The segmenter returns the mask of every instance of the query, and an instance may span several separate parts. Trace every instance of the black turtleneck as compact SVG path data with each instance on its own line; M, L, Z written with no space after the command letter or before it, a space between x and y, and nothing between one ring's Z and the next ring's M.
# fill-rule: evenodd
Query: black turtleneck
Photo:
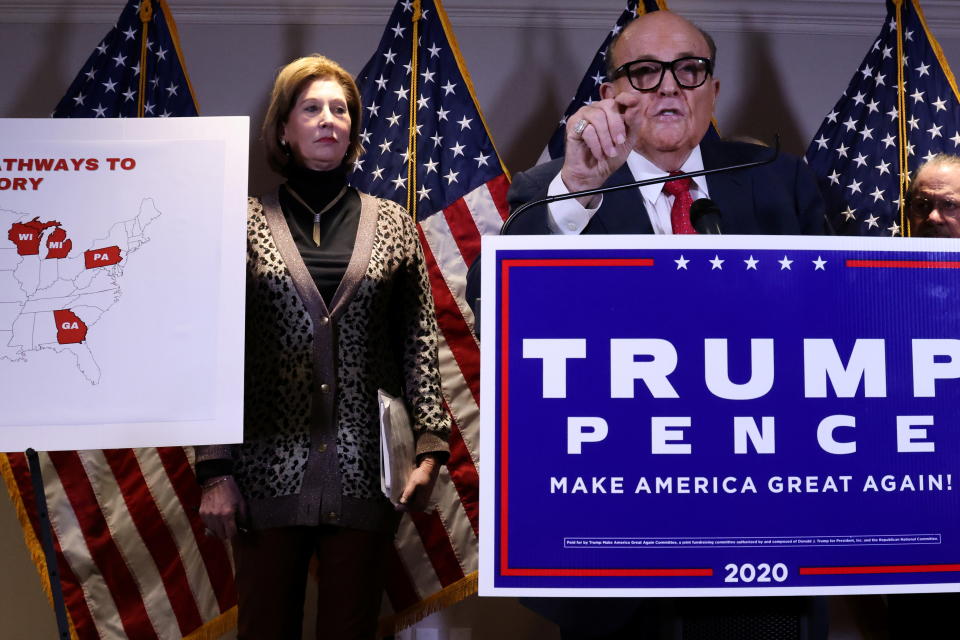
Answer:
M290 169L287 185L280 188L279 197L281 208L297 247L328 308L345 272L353 251L360 217L360 198L356 191L350 188L337 203L320 216L320 247L313 242L313 215L288 192L288 184L314 211L319 212L337 196L346 182L346 168L342 167L329 171L316 171L296 166Z

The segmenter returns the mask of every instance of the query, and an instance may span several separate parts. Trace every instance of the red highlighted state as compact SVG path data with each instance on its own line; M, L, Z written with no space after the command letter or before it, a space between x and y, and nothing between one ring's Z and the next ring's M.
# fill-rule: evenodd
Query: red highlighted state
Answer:
M38 216L26 223L14 223L8 232L8 239L16 245L19 256L35 255L39 254L40 241L42 232L49 227L60 227L60 222L56 221L40 222Z
M57 340L59 344L74 344L83 342L85 340L88 328L84 322L70 310L55 310L53 312L57 330Z
M121 262L121 249L117 246L112 246L89 250L84 252L85 264L85 268L90 269L113 265Z
M46 244L48 251L45 259L60 259L68 257L72 247L72 240L68 239L65 230L58 226L47 238Z

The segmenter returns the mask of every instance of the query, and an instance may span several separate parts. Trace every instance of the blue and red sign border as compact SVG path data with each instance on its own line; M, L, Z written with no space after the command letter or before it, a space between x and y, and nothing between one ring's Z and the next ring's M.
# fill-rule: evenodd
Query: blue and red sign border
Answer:
M844 258L844 267L855 269L897 269L960 270L960 246L948 240L932 239L840 238L765 236L675 236L671 237L639 236L521 236L483 238L483 325L487 339L482 348L482 457L496 472L481 475L481 516L480 595L682 596L729 595L850 594L908 592L936 592L960 590L960 576L957 583L871 584L865 579L856 584L797 587L728 588L718 587L643 588L539 586L531 587L498 584L498 578L629 577L712 577L716 573L712 567L602 568L527 567L511 565L509 551L510 516L506 507L510 489L509 402L510 277L524 267L653 267L656 261L654 254L665 249L763 249L838 252L864 252L869 258ZM960 573L960 562L918 565L804 566L798 569L800 576L866 576L888 574ZM939 259L917 257L928 251ZM957 260L941 259L948 254L957 254ZM885 254L882 258L871 255L875 252Z

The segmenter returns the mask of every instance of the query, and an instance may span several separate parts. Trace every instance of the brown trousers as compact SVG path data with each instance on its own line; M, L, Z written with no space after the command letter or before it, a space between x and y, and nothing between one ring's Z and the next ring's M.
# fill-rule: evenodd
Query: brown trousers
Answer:
M301 640L304 600L308 569L312 556L317 556L318 579L317 639L371 640L375 637L384 583L387 557L393 539L392 535L331 526L304 527L300 526L268 529L240 534L233 540L238 598L238 640Z

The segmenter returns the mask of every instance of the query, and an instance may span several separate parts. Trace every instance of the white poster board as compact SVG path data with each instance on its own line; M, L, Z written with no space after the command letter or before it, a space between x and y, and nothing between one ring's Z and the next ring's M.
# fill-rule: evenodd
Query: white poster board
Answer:
M90 449L240 442L242 438L245 232L249 120L245 117L148 119L0 119L0 273L0 447L1 451Z

